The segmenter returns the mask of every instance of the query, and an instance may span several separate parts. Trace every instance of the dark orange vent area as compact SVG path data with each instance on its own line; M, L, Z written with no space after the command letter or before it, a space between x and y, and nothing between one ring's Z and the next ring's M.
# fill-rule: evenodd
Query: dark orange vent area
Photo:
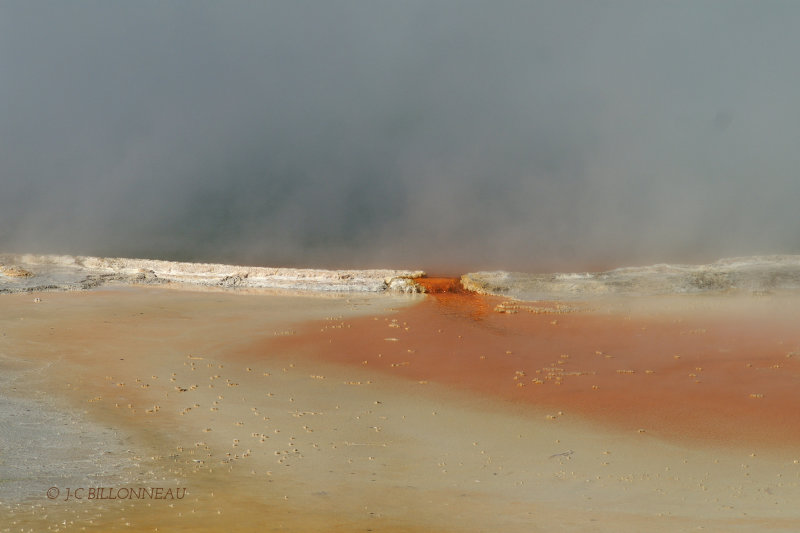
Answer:
M431 295L433 300L438 304L439 312L453 316L469 317L474 320L482 320L489 312L490 307L487 303L486 297L464 288L459 277L426 277L414 279L414 282L424 288L427 294Z
M424 288L427 293L436 294L442 294L446 293L455 294L463 294L470 293L462 286L460 278L444 277L425 277L414 279L414 282Z

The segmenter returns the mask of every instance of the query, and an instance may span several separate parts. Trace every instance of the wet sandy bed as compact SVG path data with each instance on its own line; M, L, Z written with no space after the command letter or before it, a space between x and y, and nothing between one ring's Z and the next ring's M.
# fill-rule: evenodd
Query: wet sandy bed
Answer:
M515 304L472 295L335 297L136 289L128 290L3 296L0 300L1 351L42 372L15 380L14 399L45 395L52 404L112 432L125 446L112 450L116 488L186 489L181 499L66 499L63 478L39 478L40 493L6 491L0 530L251 531L638 531L642 530L791 531L799 528L800 469L795 418L798 338L791 326L798 304L792 297L706 298L542 304ZM60 497L50 500L45 492L55 485ZM56 469L61 458L42 457ZM71 444L74 459L84 449Z

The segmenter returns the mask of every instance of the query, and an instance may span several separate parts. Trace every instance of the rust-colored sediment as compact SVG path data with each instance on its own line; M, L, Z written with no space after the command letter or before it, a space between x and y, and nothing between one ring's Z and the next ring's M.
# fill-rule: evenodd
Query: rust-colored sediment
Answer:
M307 335L283 339L279 343L305 344L329 361L364 366L413 380L439 382L547 410L555 419L576 414L623 430L642 431L665 438L728 445L766 444L777 447L800 444L800 356L800 334L790 314L777 310L752 316L745 301L723 301L718 308L700 312L688 305L684 313L584 311L563 313L564 307L553 303L515 309L500 307L501 299L458 290L437 290L451 286L451 280L419 279L432 295L423 302L388 317L364 317L347 321L348 328L316 323L307 327Z
M441 312L446 315L466 317L479 320L487 316L490 310L488 299L464 288L459 277L426 277L414 279L416 283L425 289L426 294L430 295L437 303Z

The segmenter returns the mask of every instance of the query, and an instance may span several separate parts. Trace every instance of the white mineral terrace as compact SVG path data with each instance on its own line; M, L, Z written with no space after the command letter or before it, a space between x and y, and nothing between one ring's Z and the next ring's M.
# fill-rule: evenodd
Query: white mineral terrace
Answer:
M417 290L411 279L423 276L423 271L379 269L369 270L338 270L275 268L141 259L111 258L61 255L0 254L0 292L16 292L38 290L79 290L91 288L111 282L152 284L175 283L209 287L226 287L348 292L379 292L387 290L412 293Z
M523 300L584 298L595 295L649 295L742 291L757 293L770 291L800 289L800 255L771 255L730 258L703 265L660 264L649 266L620 268L604 272L534 274L499 271L470 273L462 276L462 283L466 289L481 293L502 295Z

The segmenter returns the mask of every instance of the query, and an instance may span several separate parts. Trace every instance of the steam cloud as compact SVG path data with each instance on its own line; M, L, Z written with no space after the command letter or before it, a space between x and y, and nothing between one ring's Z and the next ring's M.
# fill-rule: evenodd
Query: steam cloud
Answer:
M664 261L708 261L733 254L800 253L800 148L798 36L800 5L794 2L431 1L117 2L94 1L42 2L21 0L0 3L0 250L314 267L419 267L431 269L578 269Z

